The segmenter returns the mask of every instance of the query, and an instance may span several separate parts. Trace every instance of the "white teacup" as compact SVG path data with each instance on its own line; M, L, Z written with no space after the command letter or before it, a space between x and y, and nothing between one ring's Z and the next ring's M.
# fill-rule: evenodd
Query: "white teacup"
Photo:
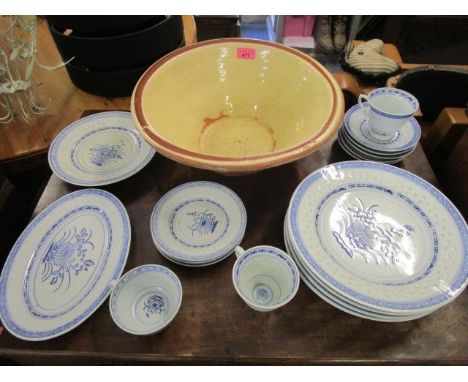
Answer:
M277 248L269 246L257 246L244 251L241 247L237 247L235 251L237 259L234 265L232 274L234 287L241 298L245 301L248 306L257 311L264 312L271 311L287 304L297 293L300 281L298 268L291 257L283 251Z
M394 88L383 87L375 89L367 95L360 95L358 101L361 106L364 101L368 103L369 107L363 107L364 113L366 114L371 132L376 133L377 139L380 134L384 138L401 130L403 126L413 115L419 108L418 100L411 94L402 90Z

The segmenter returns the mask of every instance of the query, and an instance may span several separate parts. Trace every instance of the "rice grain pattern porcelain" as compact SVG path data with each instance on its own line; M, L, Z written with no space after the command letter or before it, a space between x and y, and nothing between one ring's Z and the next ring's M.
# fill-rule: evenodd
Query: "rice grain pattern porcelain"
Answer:
M397 163L402 160L414 150L421 136L421 130L419 124L414 117L410 117L407 122L403 123L401 130L385 136L378 136L371 130L369 120L366 115L370 107L368 103L361 103L350 108L346 113L344 118L344 122L338 133L338 141L343 150L356 159L376 161L389 164Z
M419 317L432 312L450 302L463 292L468 282L468 228L462 216L452 203L437 189L417 176L395 167L375 162L359 161L349 161L327 166L309 175L297 188L292 197L287 218L287 230L290 248L310 276L334 294L353 306L386 316L391 315L403 318Z
M362 94L357 98L360 105L365 101L371 106L367 109L364 109L364 112L368 118L370 130L375 136L384 138L390 136L396 132L400 131L403 125L408 122L413 115L419 108L419 102L413 95L403 90L389 87L373 89L367 96Z
M123 330L131 334L140 335L154 334L166 328L175 317L180 309L183 294L181 282L174 272L163 266L152 264L148 264L133 269L125 274L118 282L112 292L109 304L112 320Z
M35 341L45 340L59 336L75 328L92 315L110 294L114 283L118 280L125 266L130 247L131 229L128 215L122 203L113 195L106 191L97 189L84 189L66 195L54 202L33 219L17 240L8 257L0 277L0 319L7 330L13 335L24 340Z
M300 280L299 271L295 263L291 257L280 249L269 246L263 245L254 247L244 251L241 247L237 247L235 251L237 258L233 268L232 274L234 287L239 295L250 308L260 312L268 312L279 308L285 305L292 300L298 291Z
M343 127L352 140L357 143L372 150L378 154L399 154L413 149L418 142L421 136L421 129L419 124L414 117L410 117L408 121L404 123L400 131L393 133L385 140L375 138L369 127L369 121L365 113L370 107L368 102L352 106L345 114Z
M316 150L333 137L343 118L344 102L340 87L329 72L311 57L292 48L272 42L235 38L206 41L179 49L165 56L150 67L139 80L132 95L131 110L136 126L146 140L162 154L174 160L191 166L228 174L238 174L252 172L297 160Z
M245 207L238 195L228 188L220 184L207 181L196 181L179 185L164 195L156 204L151 215L150 226L153 241L159 252L168 259L177 263L189 266L207 266L223 260L232 253L234 249L242 240L246 229L247 215Z
M48 159L50 167L57 176L66 182L80 186L103 186L121 181L135 174L145 167L154 156L155 150L142 139L135 127L129 112L112 111L98 113L79 119L68 126L54 139L49 150Z
M287 251L295 261L300 273L301 280L316 294L325 301L336 308L349 314L374 321L387 322L402 322L417 319L431 313L432 312L415 315L400 315L383 313L355 303L346 299L343 295L338 295L329 287L325 284L321 283L319 279L315 278L314 275L307 270L307 265L302 262L300 256L293 250L287 227L287 221L289 218L289 209L285 217L284 230L284 240Z

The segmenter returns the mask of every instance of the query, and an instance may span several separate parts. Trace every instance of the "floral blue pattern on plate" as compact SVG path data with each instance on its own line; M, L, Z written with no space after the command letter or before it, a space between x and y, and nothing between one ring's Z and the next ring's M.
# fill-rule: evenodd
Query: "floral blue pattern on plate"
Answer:
M69 183L81 186L102 186L123 180L135 174L148 164L156 152L140 136L134 126L130 112L103 112L79 119L65 128L54 140L51 145L48 157L50 167L58 177Z
M462 216L449 200L433 186L413 174L395 167L373 162L351 161L325 167L308 176L297 188L291 200L288 224L295 252L307 266L308 271L337 293L355 302L383 312L393 312L417 315L437 308L451 301L463 291L468 281L468 229ZM346 243L337 241L336 232L348 232ZM366 256L350 256L349 248L358 249ZM359 219L350 219L347 208L351 209ZM361 219L363 225L356 224Z
M241 241L245 231L247 218L245 208L241 200L233 191L222 185L211 182L198 181L184 184L177 187L167 193L158 201L151 215L150 226L154 243L160 252L169 259L177 263L192 266L202 266L212 264L225 258Z
M87 189L71 193L57 200L40 213L25 229L10 252L0 277L0 317L6 329L14 335L25 340L37 341L52 338L68 332L84 321L98 308L111 292L111 284L119 278L126 262L130 244L130 224L127 212L121 202L113 195L106 191L95 189Z
M112 318L118 327L129 333L137 335L144 335L153 334L162 330L172 321L178 312L182 302L183 291L181 282L175 273L164 266L153 264L146 264L133 269L122 276L115 286L109 301L109 307Z
M293 258L300 271L300 276L303 282L316 294L325 301L335 307L349 314L359 317L375 321L384 322L402 322L417 319L422 317L432 312L424 312L423 314L411 315L403 315L389 314L371 310L365 307L347 300L342 296L335 293L332 289L321 283L319 279L315 278L314 275L307 270L307 265L302 262L301 257L296 254L291 245L288 232L287 223L289 216L289 210L285 216L284 227L284 240L287 251Z

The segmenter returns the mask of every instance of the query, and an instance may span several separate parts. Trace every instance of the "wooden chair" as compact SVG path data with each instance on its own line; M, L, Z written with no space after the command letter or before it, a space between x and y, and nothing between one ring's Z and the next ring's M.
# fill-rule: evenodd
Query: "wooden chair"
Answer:
M420 123L422 130L421 143L440 182L444 191L460 210L464 216L468 218L468 136L465 132L468 126L468 65L442 65L438 66L423 64L411 64L403 62L397 48L391 44L385 44L383 54L399 63L403 73L387 80L387 86L403 88L414 94L420 100L420 109L415 116ZM347 109L355 103L359 94L366 94L376 87L361 81L349 73L344 72L332 73L342 89L345 96ZM353 45L359 45L363 41L353 41Z
M465 133L468 127L468 67L456 67L424 65L418 66L413 64L396 78L392 78L387 82L387 86L394 86L408 91L416 96L420 103L420 111L416 117L420 123L422 131L421 144L442 186L443 190L459 209L466 218L468 217L468 137ZM406 68L402 64L402 69Z
M397 76L390 79L387 84L407 91L416 96L420 104L420 112L417 116L422 128L422 136L421 143L433 167L438 168L446 160L464 134L468 125L468 69L457 67L423 65L419 66L411 65L410 69Z

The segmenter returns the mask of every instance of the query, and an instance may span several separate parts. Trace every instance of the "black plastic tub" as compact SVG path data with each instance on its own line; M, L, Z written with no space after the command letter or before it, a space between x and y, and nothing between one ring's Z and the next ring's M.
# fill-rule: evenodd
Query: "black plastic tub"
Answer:
M64 30L69 29L73 30L74 33L85 35L89 34L98 35L110 35L121 34L134 28L141 29L141 26L147 23L152 23L154 24L164 20L165 16L159 15L114 15L110 16L104 15L50 15L45 17L49 24L53 25L58 29Z
M122 68L110 70L103 70L93 69L74 61L70 62L66 66L70 78L74 85L82 90L95 95L106 97L126 97L131 95L138 80L148 67L164 55L156 57L145 63L126 68ZM178 44L178 48L184 46L184 40Z
M183 38L183 25L181 16L166 16L164 20L140 30L120 35L101 37L85 37L74 34L65 35L63 30L57 28L50 23L49 27L54 41L64 61L74 57L74 61L84 66L91 67L97 70L106 69L112 69L126 67L148 61L167 53L177 48Z

